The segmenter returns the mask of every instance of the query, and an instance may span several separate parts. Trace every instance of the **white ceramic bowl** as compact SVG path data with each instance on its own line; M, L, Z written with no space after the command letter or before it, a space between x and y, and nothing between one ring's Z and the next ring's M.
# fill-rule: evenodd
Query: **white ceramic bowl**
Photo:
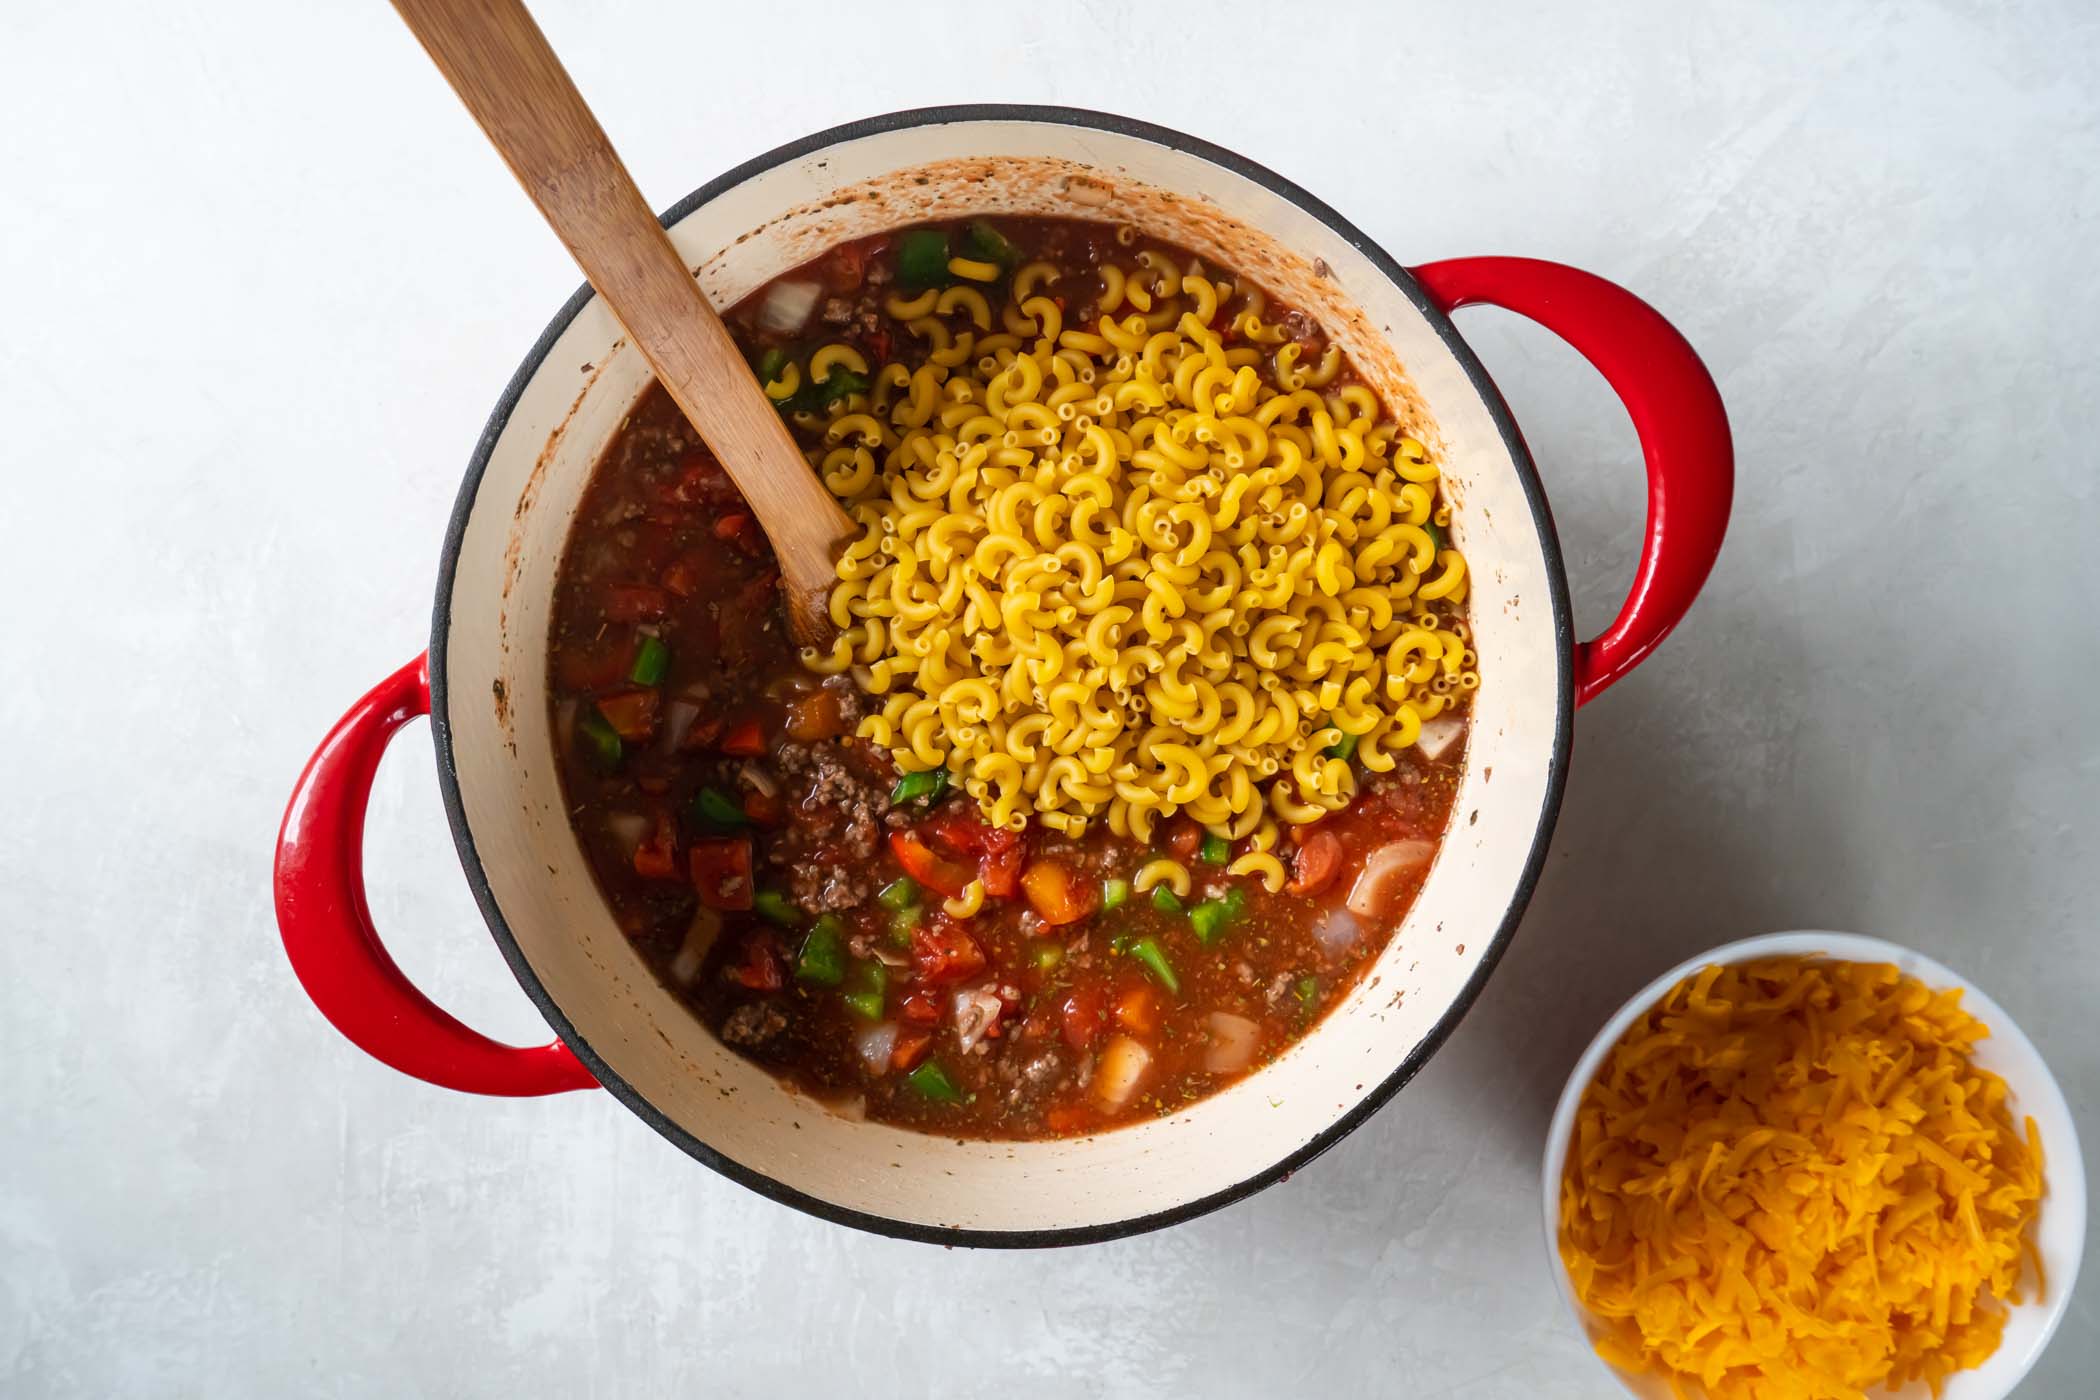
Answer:
M1600 1030L1576 1064L1557 1103L1547 1137L1541 1196L1546 1245L1553 1276L1571 1314L1593 1343L1600 1329L1576 1296L1558 1251L1559 1189L1579 1101L1605 1057L1631 1024L1679 981L1701 967L1779 956L1825 956L1838 961L1894 964L1905 974L1935 988L1961 987L1964 1008L1987 1025L1991 1033L1974 1050L1973 1061L2005 1079L2015 1122L2031 1115L2040 1131L2045 1159L2045 1195L2034 1239L2047 1276L2046 1296L2010 1311L2000 1347L1983 1366L1956 1374L1943 1385L1940 1400L1996 1400L2009 1394L2035 1363L2063 1318L2076 1284L2086 1232L2086 1181L2076 1128L2060 1088L2034 1045L2001 1007L1971 981L1919 953L1881 939L1837 932L1793 931L1759 936L1720 946L1669 969L1632 996ZM1659 1400L1670 1392L1658 1378L1625 1374L1599 1359L1598 1363L1634 1395ZM1931 1392L1920 1383L1896 1392L1875 1392L1875 1400L1921 1400Z

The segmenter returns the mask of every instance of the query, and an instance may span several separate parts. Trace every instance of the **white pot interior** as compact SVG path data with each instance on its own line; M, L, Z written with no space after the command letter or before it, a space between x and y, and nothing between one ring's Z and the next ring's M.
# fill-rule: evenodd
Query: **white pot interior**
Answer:
M1229 1192L1292 1157L1381 1088L1456 1007L1489 953L1542 841L1565 700L1544 525L1487 405L1433 324L1371 260L1315 215L1253 178L1142 136L1042 120L957 120L876 132L827 145L750 176L684 216L671 235L719 307L838 241L924 218L983 211L1125 220L1248 275L1319 317L1390 406L1442 455L1459 541L1473 566L1472 621L1480 673L1469 757L1445 848L1408 920L1351 998L1302 1043L1236 1087L1174 1115L1087 1139L1019 1143L948 1140L840 1118L724 1048L655 979L615 926L565 818L551 747L545 672L550 593L572 515L599 455L649 380L646 366L595 298L556 337L501 426L465 522L444 638L446 716L463 811L486 882L525 961L579 1041L672 1124L734 1164L830 1207L929 1231L1030 1232L1110 1228Z

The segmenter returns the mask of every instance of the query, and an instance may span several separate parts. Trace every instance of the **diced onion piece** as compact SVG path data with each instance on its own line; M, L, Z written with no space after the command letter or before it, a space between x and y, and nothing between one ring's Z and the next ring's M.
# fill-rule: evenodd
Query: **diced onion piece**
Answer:
M1433 859L1436 848L1432 841L1410 839L1390 843L1372 852L1352 887L1346 902L1348 909L1362 917L1373 918L1383 913L1393 882L1421 870Z
M1211 1040L1204 1053L1203 1068L1210 1073L1231 1073L1245 1068L1252 1058L1259 1040L1259 1027L1253 1020L1232 1013L1214 1012L1203 1018Z
M963 1052L969 1053L997 1022L1005 1007L997 996L981 988L955 992L953 999L953 1013L958 1039Z
M889 1071L899 1029L894 1022L882 1022L860 1030L855 1037L855 1047L865 1066L871 1074L882 1075Z
M1425 758L1433 762L1441 760L1452 748L1464 731L1464 719L1458 715L1442 714L1421 723L1417 743Z
M763 766L754 760L747 760L740 768L740 775L743 781L754 790L768 798L777 797L780 792L779 785L772 776Z
M814 282L789 281L777 283L770 289L758 312L759 329L785 334L798 333L808 321L821 295L821 286Z
M723 926L720 913L702 904L697 911L680 948L670 961L668 970L673 980L681 986L690 985L697 976L708 952Z
M621 811L609 814L605 819L607 829L620 841L623 851L630 857L643 840L649 836L653 827L652 818L640 813Z
M1097 1099L1106 1107L1113 1110L1126 1106L1136 1095L1147 1075L1152 1063L1152 1054L1143 1044L1126 1035L1117 1035L1101 1052L1096 1065L1091 1087Z
M1341 956L1355 946L1362 936L1361 925L1348 908L1330 907L1323 910L1312 930L1316 939L1330 956Z
M700 705L695 701L681 697L671 700L665 707L664 726L660 745L665 752L674 752L681 748L687 735L700 714Z

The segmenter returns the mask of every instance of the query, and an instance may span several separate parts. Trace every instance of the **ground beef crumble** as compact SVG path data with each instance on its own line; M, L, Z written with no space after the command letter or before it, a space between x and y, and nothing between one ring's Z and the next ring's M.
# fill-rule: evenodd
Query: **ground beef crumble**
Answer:
M841 743L783 744L775 759L789 799L810 821L790 825L767 849L766 860L780 868L789 899L809 913L844 911L865 901L878 883L869 863L878 848L889 803L879 782L856 771Z
M823 303L819 319L828 326L847 328L864 337L877 330L883 314L872 302L864 302L858 306L843 297L831 297Z
M1015 1109L1026 1109L1065 1081L1072 1072L1065 1053L1060 1047L1050 1046L1025 1057L1011 1054L992 1057L987 1066L993 1090Z
M735 1008L725 1019L721 1030L722 1039L729 1044L755 1047L764 1044L785 1029L788 1021L785 1013L769 1002L750 1002Z

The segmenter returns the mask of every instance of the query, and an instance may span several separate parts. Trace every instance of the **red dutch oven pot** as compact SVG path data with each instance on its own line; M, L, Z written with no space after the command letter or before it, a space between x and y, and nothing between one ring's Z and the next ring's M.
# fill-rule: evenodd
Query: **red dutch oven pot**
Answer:
M1573 713L1639 664L1678 623L1708 574L1722 541L1733 486L1731 440L1718 390L1685 339L1637 296L1585 272L1531 259L1483 256L1403 267L1334 211L1280 176L1209 143L1124 118L1057 108L984 106L897 113L806 137L728 173L672 208L664 222L709 294L723 306L840 241L923 219L978 213L1076 216L1130 223L1240 272L1319 318L1372 386L1437 452L1472 577L1472 631L1481 677L1453 827L1415 905L1358 989L1299 1044L1242 1083L1174 1114L1089 1138L1026 1143L955 1141L851 1119L799 1095L720 1045L652 975L612 921L566 820L552 753L546 671L549 607L560 550L592 468L649 379L646 366L587 287L561 310L507 387L476 449L443 547L431 646L356 703L324 740L296 786L279 839L275 896L286 952L315 1005L354 1044L404 1073L466 1093L533 1095L602 1086L691 1155L770 1197L863 1229L947 1243L1040 1245L1106 1239L1190 1218L1281 1179L1362 1122L1426 1062L1477 995L1512 934L1544 858L1566 775ZM1476 303L1525 315L1565 339L1604 375L1633 417L1647 466L1647 522L1635 580L1617 619L1595 640L1575 640L1560 550L1534 464L1502 398L1449 316ZM380 754L397 730L430 713L443 795L464 868L500 950L559 1038L541 1047L509 1047L474 1032L420 994L386 953L366 907L360 864L365 807Z

